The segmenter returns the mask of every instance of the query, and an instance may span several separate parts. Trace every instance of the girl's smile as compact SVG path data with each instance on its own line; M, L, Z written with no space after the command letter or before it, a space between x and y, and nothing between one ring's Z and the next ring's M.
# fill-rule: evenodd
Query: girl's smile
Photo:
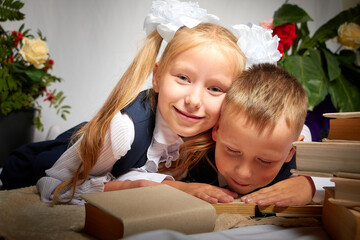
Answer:
M180 119L181 118L183 120L191 122L197 122L204 118L205 117L199 117L195 115L189 114L191 113L184 112L180 110L175 107L174 108L177 113Z

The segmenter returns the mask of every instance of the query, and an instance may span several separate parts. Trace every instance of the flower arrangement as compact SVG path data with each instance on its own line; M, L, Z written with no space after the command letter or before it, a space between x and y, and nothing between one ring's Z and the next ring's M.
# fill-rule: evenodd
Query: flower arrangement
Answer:
M43 97L43 101L49 101L51 107L57 108L57 113L66 121L66 116L69 112L70 106L61 104L65 98L63 92L49 89L50 85L53 83L62 81L62 79L50 74L54 64L54 60L50 59L49 50L44 38L39 30L37 39L31 34L29 29L25 30L23 24L17 31L7 32L0 25L0 114L5 116L15 111L26 109L35 109L36 113L33 122L37 129L43 131L43 125L41 119L42 106L37 102L39 98ZM19 11L24 4L22 2L10 0L11 1L0 1L0 6L1 10L0 21L13 20L22 20L25 16Z
M356 63L356 54L359 50L360 42L360 26L358 25L360 21L360 5L342 12L337 15L319 28L311 38L307 24L308 21L312 21L311 17L301 8L296 5L288 4L287 0L274 14L272 19L268 19L260 23L262 27L273 30L273 35L277 35L280 39L278 50L282 53L282 58L277 64L284 68L294 75L302 84L308 96L308 100L309 104L308 109L312 111L314 107L322 103L327 96L330 95L331 101L336 110L345 112L350 111L360 111L360 67ZM337 39L339 47L336 51L332 51L327 47L326 42L332 39Z

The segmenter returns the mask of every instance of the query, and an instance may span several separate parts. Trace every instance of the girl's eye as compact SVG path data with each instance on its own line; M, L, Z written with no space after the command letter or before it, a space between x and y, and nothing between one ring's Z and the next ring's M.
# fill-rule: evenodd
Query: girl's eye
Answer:
M180 80L185 81L189 81L187 77L183 75L179 75L177 76Z
M269 165L273 162L262 159L258 158L258 161L262 163L262 164Z
M211 87L207 89L212 92L217 94L222 93L223 93L223 90L221 88L217 87Z

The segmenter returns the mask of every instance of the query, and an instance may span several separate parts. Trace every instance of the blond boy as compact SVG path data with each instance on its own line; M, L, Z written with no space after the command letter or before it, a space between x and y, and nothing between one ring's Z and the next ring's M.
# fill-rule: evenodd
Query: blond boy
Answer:
M291 142L302 141L304 137L300 133L303 127L307 111L307 99L306 94L300 83L286 71L274 65L268 64L259 64L244 72L233 84L226 97L218 124L213 128L212 137L216 141L215 154L215 161L218 172L224 179L231 190L240 194L247 194L268 185L280 174L287 174L280 171L284 163L290 162L295 152ZM314 186L310 178L298 176L300 177L291 177L272 186L242 197L242 201L253 202L265 205L271 203L279 205L301 205L310 201L314 191Z

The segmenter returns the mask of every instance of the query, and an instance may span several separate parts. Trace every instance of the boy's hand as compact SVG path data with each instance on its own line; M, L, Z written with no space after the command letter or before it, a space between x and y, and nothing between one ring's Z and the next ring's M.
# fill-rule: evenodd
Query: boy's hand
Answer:
M269 187L261 189L257 191L247 195L241 197L241 200L247 203L256 203L261 206L271 205L282 206L282 207L289 206L299 206L304 205L311 202L313 195L315 192L315 187L311 177L301 176L296 176L279 182Z
M185 192L201 199L210 203L215 203L222 202L224 203L231 202L239 195L227 189L225 189L208 184L200 183L188 183L177 181L165 180L161 183L167 184Z

